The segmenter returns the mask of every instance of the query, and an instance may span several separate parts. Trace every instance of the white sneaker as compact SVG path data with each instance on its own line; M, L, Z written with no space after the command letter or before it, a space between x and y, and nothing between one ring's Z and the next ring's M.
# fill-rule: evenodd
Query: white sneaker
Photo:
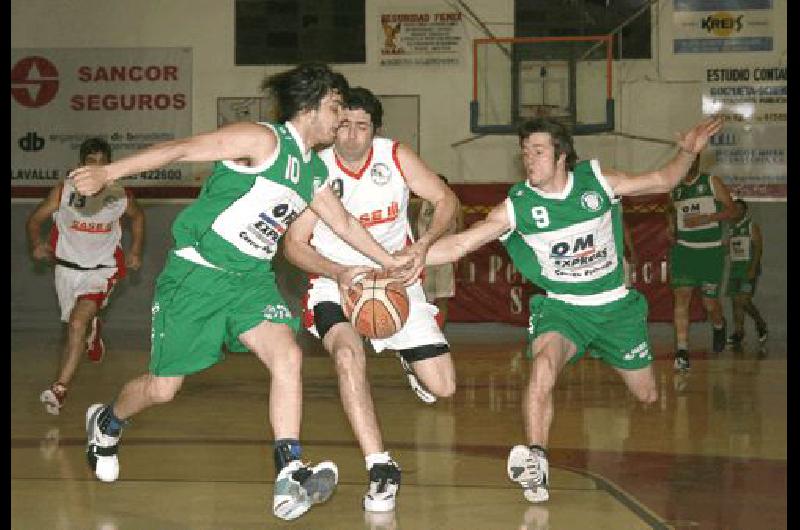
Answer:
M298 518L310 509L313 504L325 502L332 494L338 481L338 469L333 462L323 462L313 467L298 460L294 460L285 466L279 473L276 479L273 500L273 512L276 517L286 520L292 520Z
M429 392L420 382L409 363L403 358L401 354L397 353L397 356L400 361L410 386L420 400L427 404L435 403L437 400L436 396Z
M524 495L527 500L534 503L546 501L549 499L549 465L545 454L539 451L535 451L524 445L518 445L513 447L508 457L507 470L509 478L522 486Z
M60 415L60 409L64 404L67 388L62 384L57 382L50 385L52 386L41 393L39 398L42 403L44 403L46 412L53 415Z
M88 408L86 415L87 447L86 453L88 462L98 479L105 482L113 482L119 477L119 465L117 455L119 436L111 436L102 433L98 425L98 417L106 406L102 404L94 404Z
M399 466L396 462L390 460L388 463L380 464L373 464L369 470L370 484L368 490L363 499L363 506L365 511L370 512L390 512L395 509L396 497L401 481L401 470Z

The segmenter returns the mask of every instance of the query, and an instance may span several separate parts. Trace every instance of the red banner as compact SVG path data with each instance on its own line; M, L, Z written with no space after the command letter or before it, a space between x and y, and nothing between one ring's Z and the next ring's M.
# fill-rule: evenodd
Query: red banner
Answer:
M499 322L527 326L529 297L542 290L528 282L518 273L501 244L495 240L460 260L456 270L456 296L449 303L449 320L455 322ZM632 264L630 271L633 287L644 294L649 304L649 322L671 322L673 318L673 298L669 283L667 228L665 214L667 195L658 195L623 201L624 221L631 229L636 262ZM465 228L485 217L491 208L505 199L509 184L456 184L451 186L461 201ZM705 314L698 296L694 296L691 308L691 321L705 320Z

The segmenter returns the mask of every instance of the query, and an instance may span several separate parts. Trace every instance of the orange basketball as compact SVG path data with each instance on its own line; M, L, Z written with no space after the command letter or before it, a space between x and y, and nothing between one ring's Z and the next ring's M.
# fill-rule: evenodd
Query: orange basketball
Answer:
M386 338L398 332L408 319L409 311L409 300L405 286L398 279L388 278L383 272L370 272L359 278L349 290L343 305L344 312L360 335L375 339L381 339Z

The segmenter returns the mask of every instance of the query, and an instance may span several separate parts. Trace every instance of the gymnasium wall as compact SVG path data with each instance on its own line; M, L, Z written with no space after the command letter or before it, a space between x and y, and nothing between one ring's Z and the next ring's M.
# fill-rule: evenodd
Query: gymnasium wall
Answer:
M233 66L234 0L140 0L132 3L119 0L83 0L79 4L32 0L11 1L11 47L143 47L188 46L193 48L193 129L196 133L216 128L216 97L255 95L261 78L286 67ZM486 35L465 16L461 68L385 68L378 65L379 26L372 22L385 6L399 5L385 0L366 0L367 64L335 66L354 84L367 86L379 94L420 95L420 153L430 167L458 183L483 182L512 182L518 179L519 165L516 137L485 137L455 148L451 145L470 136L468 105L471 95L471 39ZM688 127L699 118L702 68L730 58L730 54L687 54L678 58L672 54L672 1L662 0L652 9L653 59L614 62L617 131L670 140L674 132ZM37 273L29 262L24 241L24 220L33 205L28 202L12 202L12 325L58 325L49 273ZM754 214L761 223L765 238L764 274L757 299L765 308L776 334L786 330L786 203L761 203L753 206ZM158 272L170 241L167 230L179 204L147 204L145 210L148 217L146 268L121 290L113 318L137 327L148 319L153 276ZM599 158L603 165L636 171L651 169L669 160L673 150L663 145L607 135L576 138L578 154ZM467 4L497 37L513 35L513 0L467 0ZM786 64L786 0L774 0L775 53L737 54L744 63ZM413 5L440 6L443 11L453 11L456 2L431 0Z

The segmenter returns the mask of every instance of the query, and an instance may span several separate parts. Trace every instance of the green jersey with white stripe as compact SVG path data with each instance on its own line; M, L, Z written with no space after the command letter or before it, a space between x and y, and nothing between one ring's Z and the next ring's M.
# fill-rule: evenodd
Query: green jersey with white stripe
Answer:
M517 269L526 277L546 290L548 296L579 305L598 305L619 299L626 294L622 261L623 240L621 206L602 173L596 160L579 162L570 173L564 191L556 193L548 193L532 188L526 180L515 185L509 190L506 204L510 221L515 230L504 242Z
M313 150L304 156L301 140L290 124L262 123L276 133L278 144L273 157L256 167L243 166L231 161L216 162L212 173L204 184L196 200L179 214L173 224L172 230L177 249L196 251L202 260L230 272L244 272L269 270L279 241L292 221L297 218L312 200L315 192L327 179L328 173L325 165Z
M700 214L713 214L721 211L722 207L721 203L715 199L713 188L709 174L700 174L693 182L689 183L683 181L670 193L676 212L676 239L679 244L690 247L704 248L721 245L722 230L721 224L717 221L690 228L685 226L686 216Z

